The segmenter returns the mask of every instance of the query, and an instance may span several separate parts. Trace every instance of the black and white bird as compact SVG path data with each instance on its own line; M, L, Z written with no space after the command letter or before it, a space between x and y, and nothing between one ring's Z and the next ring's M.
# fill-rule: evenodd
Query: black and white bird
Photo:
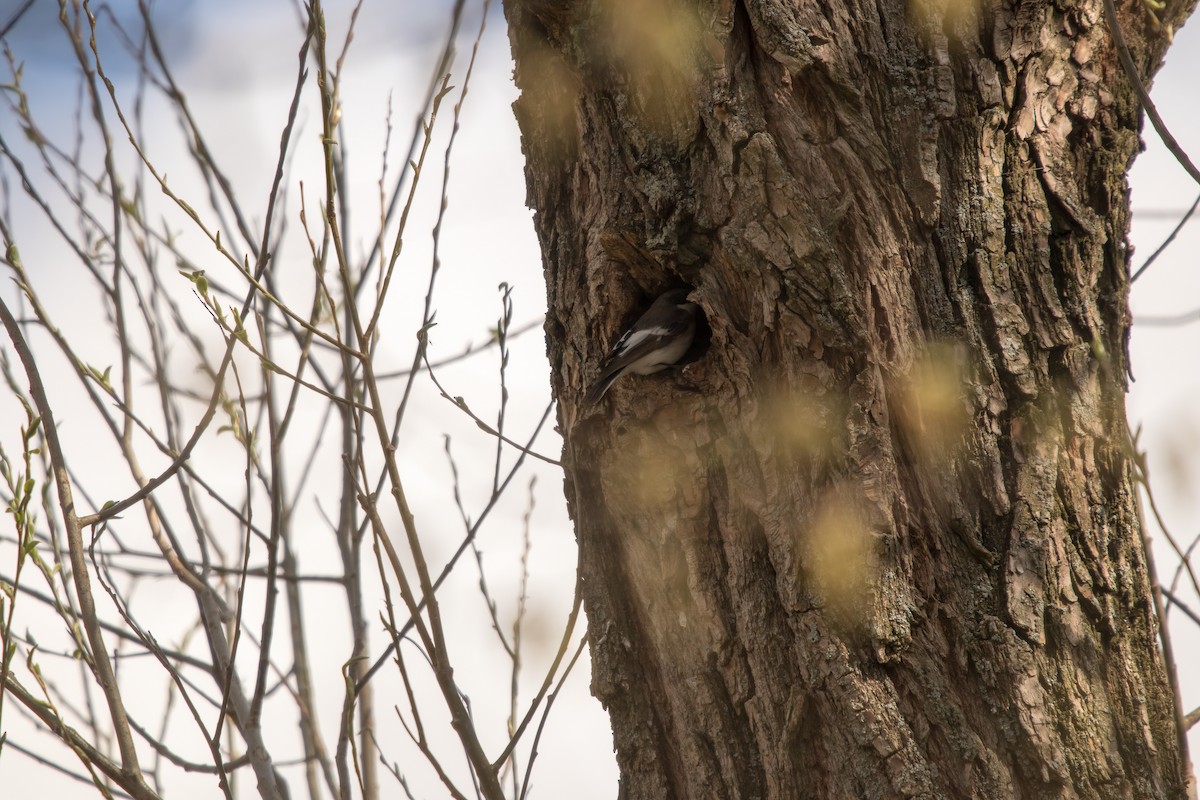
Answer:
M694 339L699 306L687 299L688 289L675 289L662 294L616 343L604 361L600 375L587 393L586 402L592 404L598 402L616 380L626 373L642 375L652 374L676 363L687 353Z

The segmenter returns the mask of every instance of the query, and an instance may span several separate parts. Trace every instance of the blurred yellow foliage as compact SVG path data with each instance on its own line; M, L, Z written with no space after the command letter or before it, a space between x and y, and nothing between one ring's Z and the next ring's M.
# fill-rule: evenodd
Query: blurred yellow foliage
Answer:
M962 360L957 349L950 345L931 345L905 376L895 383L894 389L899 391L899 401L892 405L898 410L896 422L907 435L907 440L914 448L917 455L927 462L942 463L952 460L960 449L970 420L965 388Z
M820 504L807 529L803 567L810 583L810 589L825 605L832 618L847 624L858 624L865 621L870 595L870 588L876 562L873 533L859 502L847 487L831 490Z
M601 45L612 62L612 66L626 76L632 110L646 129L661 137L685 144L698 121L693 83L703 46L704 29L692 5L672 0L605 0L602 15L611 35Z

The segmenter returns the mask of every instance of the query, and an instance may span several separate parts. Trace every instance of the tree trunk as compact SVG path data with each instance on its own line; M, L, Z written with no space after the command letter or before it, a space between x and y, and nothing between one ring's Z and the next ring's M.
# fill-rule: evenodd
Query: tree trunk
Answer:
M547 273L549 352L565 447L566 495L577 527L596 695L610 711L624 798L1181 798L1186 761L1160 650L1125 435L1129 196L1125 173L1138 149L1139 107L1106 27L1102 0L975 5L962 0L693 2L689 0L506 0L529 190ZM693 286L708 332L683 370L622 379L596 407L582 402L608 346L660 291ZM1142 5L1126 1L1119 16L1139 67L1150 75L1166 45ZM1196 0L1186 0L1163 18L1178 25Z

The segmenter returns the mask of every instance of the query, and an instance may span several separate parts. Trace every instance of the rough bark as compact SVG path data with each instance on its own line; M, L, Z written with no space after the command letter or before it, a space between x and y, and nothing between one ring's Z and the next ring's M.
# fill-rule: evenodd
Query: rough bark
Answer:
M547 273L549 350L565 448L566 494L576 524L593 662L593 690L610 712L625 798L1181 798L1184 764L1153 613L1131 472L1124 453L1129 199L1125 173L1138 149L1139 107L1114 52L1099 0L1023 0L1017 3L614 0L569 3L507 0L529 190ZM581 403L608 345L660 290L691 285L711 334L683 370L620 382L596 408ZM1150 74L1166 45L1139 4L1126 2L1118 14L1140 65ZM1163 18L1178 25L1195 1L1169 4Z

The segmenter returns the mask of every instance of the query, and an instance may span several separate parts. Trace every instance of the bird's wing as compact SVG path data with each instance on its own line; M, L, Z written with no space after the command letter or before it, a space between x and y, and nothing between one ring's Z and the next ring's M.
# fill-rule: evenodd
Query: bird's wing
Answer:
M594 403L604 396L608 389L627 367L657 350L685 329L680 326L669 324L645 329L633 329L625 333L614 346L606 358L600 374L587 395L587 403Z
M648 354L664 347L667 343L684 334L692 321L687 315L674 315L665 324L643 329L634 328L624 334L613 347L606 359L602 373L602 377L615 373L636 362Z

